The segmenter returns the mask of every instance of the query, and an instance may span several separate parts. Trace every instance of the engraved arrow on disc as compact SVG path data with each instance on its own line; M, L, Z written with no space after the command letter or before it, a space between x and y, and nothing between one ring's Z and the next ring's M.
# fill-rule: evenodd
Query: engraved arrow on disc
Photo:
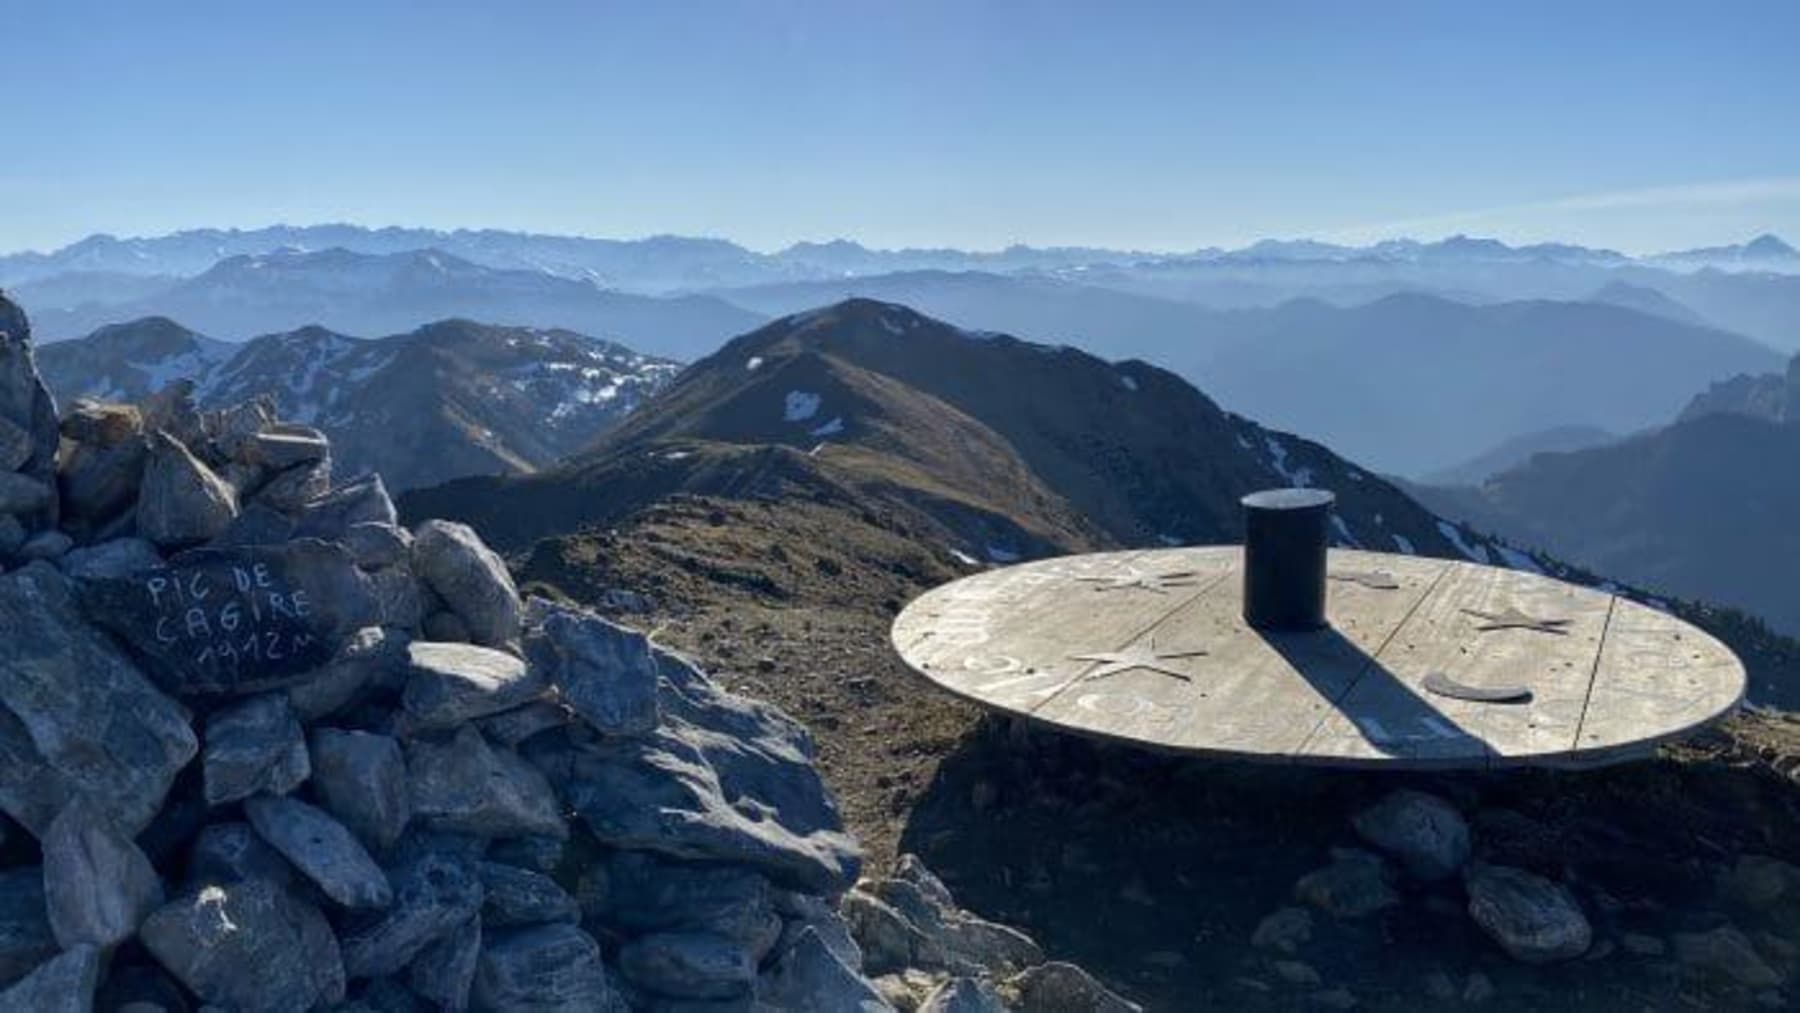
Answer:
M1513 605L1502 612L1490 612L1467 608L1460 610L1482 621L1477 629L1481 631L1520 629L1566 636L1571 619L1563 618L1542 618L1528 615Z
M1078 581L1097 584L1096 591L1105 591L1136 588L1166 594L1169 588L1193 587L1198 575L1197 571L1182 571L1159 574L1143 574L1133 571L1124 574L1104 576L1090 576L1076 577Z

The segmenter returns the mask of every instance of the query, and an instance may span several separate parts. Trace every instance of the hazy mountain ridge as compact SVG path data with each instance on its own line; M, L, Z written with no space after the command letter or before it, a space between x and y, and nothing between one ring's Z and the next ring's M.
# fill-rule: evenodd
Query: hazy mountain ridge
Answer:
M568 331L495 327L452 319L382 339L358 339L318 327L262 336L239 345L211 340L164 319L154 318L102 329L87 338L44 346L38 352L46 382L64 403L78 395L135 401L182 377L195 380L197 397L205 407L223 407L264 393L272 396L282 417L317 425L331 435L341 471L379 470L393 489L435 483L459 476L535 470L579 449L658 390L679 370L678 364Z

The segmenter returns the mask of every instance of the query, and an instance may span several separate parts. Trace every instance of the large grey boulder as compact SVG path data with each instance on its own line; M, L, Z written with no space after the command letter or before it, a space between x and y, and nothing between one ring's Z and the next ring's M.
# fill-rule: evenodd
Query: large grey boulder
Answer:
M160 808L178 771L193 758L198 748L186 711L152 686L111 642L81 619L66 579L42 562L0 578L0 727L0 808L40 836L67 800L80 796L112 816L128 835L141 831Z
M411 796L404 757L398 739L370 732L317 727L310 736L314 789L324 807L352 831L365 846L378 854L396 843L411 816Z
M177 695L245 694L283 687L305 680L334 658L359 630L377 623L377 605L367 580L340 546L304 538L278 545L196 549L176 556L163 567L122 578L85 582L81 599L90 619L126 640L150 665L159 682Z
M203 757L204 789L207 804L217 806L261 793L284 795L296 788L310 776L311 766L302 729L284 694L270 692L215 711L207 720Z
M574 727L537 736L523 745L599 840L616 848L652 851L674 858L734 863L755 868L779 885L815 894L840 894L855 881L861 857L812 761L813 746L805 730L776 708L724 692L683 658L658 648L659 706L666 719L652 734L637 738L605 737Z
M758 1003L769 1009L803 1013L886 1013L895 1009L872 984L828 946L818 931L809 925L801 931L791 945L783 951L772 967L761 975L756 991Z
M189 853L188 880L191 885L224 884L259 878L284 889L298 881L295 869L246 822L208 824L197 836Z
M1469 859L1471 844L1468 825L1454 807L1437 796L1409 789L1401 789L1390 793L1378 802L1354 815L1353 825L1358 835L1373 846L1397 859L1413 876L1428 882L1446 879L1458 873Z
M1573 896L1562 885L1526 871L1504 866L1476 865L1465 875L1469 914L1479 927L1514 958L1527 963L1546 963L1576 958L1587 952L1592 939L1591 927Z
M1067 1011L1082 1011L1086 1013L1142 1013L1142 1007L1114 993L1079 966L1062 962L1049 962L1027 969L1008 980L1008 987L1019 997L1015 1009L1019 1013L1063 1013Z
M153 865L131 838L121 832L110 817L96 810L88 801L78 798L71 801L51 824L43 839L45 897L49 922L58 943L66 949L83 943L105 948L128 939L147 915L164 902L161 882Z
M509 749L492 747L474 727L465 725L451 738L441 743L415 739L407 745L407 762L411 791L411 806L414 816L432 829L489 838L525 836L567 837L569 831L554 790L541 772Z
M382 908L393 902L393 890L385 873L343 825L311 805L293 798L261 796L245 802L245 813L258 834L335 902L350 908Z
M475 643L500 647L518 638L523 608L516 588L503 560L482 542L471 528L454 522L428 520L415 528L412 552L413 569L465 623Z
M330 446L325 434L313 427L283 423L273 423L267 427L246 437L241 443L238 457L244 462L274 471L278 471L326 459L330 453Z
M484 894L470 860L443 851L425 850L389 873L394 889L393 903L377 917L347 932L341 941L346 971L351 978L374 978L396 973L407 966L426 947L456 930L479 911Z
M185 986L209 1004L246 1013L296 1013L343 1000L346 971L329 924L319 910L262 879L234 883L204 885L154 912L139 930L144 947Z
M90 1013L101 970L101 949L91 944L78 944L46 962L21 980L0 992L0 1013Z
M352 706L373 691L397 688L404 678L408 640L405 635L376 626L368 626L353 633L330 661L287 688L289 704L303 722L310 723L337 713Z
M427 946L414 960L408 969L408 980L414 993L432 1003L440 1010L457 1011L467 1009L479 960L484 926L480 914L468 919L454 931Z
M483 923L495 930L533 924L580 921L580 906L554 879L542 873L497 862L485 861L478 865L478 874L484 888Z
M163 559L152 544L143 538L123 537L72 549L58 560L57 566L66 576L86 580L94 580L124 577L163 565Z
M307 498L299 504L295 537L310 537L343 542L353 526L366 523L397 524L397 511L380 475L368 474L340 483L335 488Z
M541 673L514 655L498 650L468 644L416 641L409 646L410 670L402 697L410 731L453 728L469 720L522 705L542 694L549 686Z
M541 625L542 635L532 643L532 661L548 669L563 701L597 731L604 735L630 736L645 735L656 728L660 717L657 694L658 672L646 636L586 612L550 607Z
M493 933L483 943L473 994L479 1008L498 1010L528 1009L542 1013L586 1013L624 1009L622 1001L607 980L598 943L574 925L557 924Z
M1333 848L1331 864L1307 874L1297 882L1294 891L1297 899L1339 918L1361 918L1397 904L1400 898L1393 887L1391 870L1379 856L1355 848Z
M603 886L596 890L584 883L585 912L591 919L624 936L671 931L700 931L722 936L743 944L760 959L780 935L781 921L774 908L774 893L767 879L755 870L733 865L688 863L665 860L647 853L623 851L610 855L604 866Z
M179 547L209 540L226 529L239 512L235 491L173 436L160 431L148 435L148 453L136 505L137 528L142 535L161 547Z
M59 438L59 426L57 408L37 369L26 315L14 304L0 295L0 416L30 434L31 452L23 464L6 470L19 471L47 483L54 475L54 460Z
M39 866L27 866L0 872L0 981L8 981L21 977L57 953L60 948L52 932L48 918L43 873Z
M76 530L90 532L134 506L138 501L149 456L147 442L139 437L111 445L77 444L59 459L57 481L61 496L62 515L67 525Z
M8 471L0 471L0 513L11 514L32 514L46 509L55 501L55 490L49 483L27 475Z
M688 932L684 933L656 933L631 939L620 949L618 961L621 973L635 985L660 995L686 999L728 999L749 993L755 984L757 972L756 959L741 943L709 933Z
M0 472L13 472L24 465L32 456L34 449L34 443L30 432L10 419L0 416Z
M859 889L853 889L844 895L840 903L840 910L863 954L863 971L876 976L917 968L923 969L942 968L948 966L948 957L940 940L930 937L901 912L875 895Z

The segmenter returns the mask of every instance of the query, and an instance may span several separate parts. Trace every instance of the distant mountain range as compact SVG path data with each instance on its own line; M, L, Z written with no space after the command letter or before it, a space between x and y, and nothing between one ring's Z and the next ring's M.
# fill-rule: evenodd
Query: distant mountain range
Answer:
M635 346L656 354L689 357L712 350L724 337L755 324L762 318L709 296L656 297L605 290L594 283L536 271L489 268L432 250L369 254L334 249L312 253L282 252L231 257L165 289L123 303L47 311L30 307L39 338L46 343L84 335L107 323L149 316L169 317L213 336L234 340L312 325L366 337L409 329L427 321L455 317L525 326L564 327L607 337L628 336Z
M786 317L736 339L686 370L664 393L561 466L534 475L500 479L466 479L408 495L408 511L468 519L502 544L521 549L539 540L608 524L669 496L681 494L832 505L851 524L900 527L970 566L1086 547L1222 542L1241 538L1239 496L1269 486L1320 485L1338 492L1336 542L1375 549L1531 563L1522 555L1441 522L1387 483L1316 444L1225 412L1178 376L1140 362L1110 363L1082 352L961 329L893 304L861 299Z
M1424 475L1420 481L1426 484L1441 486L1478 486L1493 477L1522 465L1539 453L1565 453L1609 444L1621 438L1616 434L1593 426L1570 425L1554 427L1530 432L1504 440L1498 445L1459 464Z
M195 380L197 397L204 407L221 408L264 393L274 397L281 417L317 425L330 435L340 472L379 471L393 489L433 484L464 475L529 472L577 451L667 383L680 368L674 363L568 331L494 327L451 319L387 338L363 341L315 326L232 344L203 336L164 318L151 318L101 329L89 337L39 347L38 360L47 383L62 403L80 395L135 402L181 377Z
M1413 487L1411 491L1435 511L1609 575L1669 594L1739 607L1765 619L1779 631L1800 634L1800 597L1794 585L1800 566L1800 364L1799 357L1782 373L1742 377L1714 386L1691 402L1676 422L1601 446L1569 453L1541 453L1473 487Z

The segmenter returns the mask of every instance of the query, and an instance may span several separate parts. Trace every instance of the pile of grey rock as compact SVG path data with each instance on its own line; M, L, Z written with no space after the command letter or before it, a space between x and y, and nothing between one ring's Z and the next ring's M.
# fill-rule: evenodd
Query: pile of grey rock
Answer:
M136 406L78 402L59 418L34 369L23 316L0 299L0 771L0 1010L623 1009L887 1010L837 904L859 877L859 854L818 774L806 731L776 709L727 693L687 660L589 612L519 595L502 561L467 527L432 520L405 530L379 478L333 482L329 441L316 430L280 423L265 399L203 413L181 383Z

